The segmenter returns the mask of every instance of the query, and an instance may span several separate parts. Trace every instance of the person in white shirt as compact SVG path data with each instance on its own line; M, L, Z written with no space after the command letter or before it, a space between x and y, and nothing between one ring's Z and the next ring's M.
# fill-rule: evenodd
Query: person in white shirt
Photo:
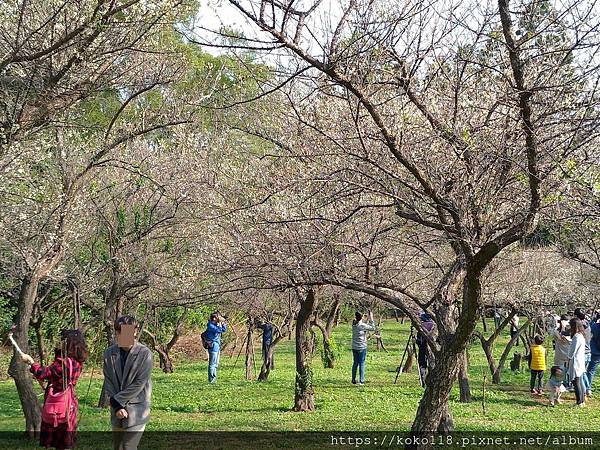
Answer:
M513 339L515 335L519 334L518 333L519 327L519 316L516 314L511 318L510 323L510 331L511 339ZM515 346L518 346L518 337L515 343Z
M574 318L570 320L571 335L572 339L569 354L569 374L575 389L575 391L577 406L585 406L585 387L583 379L585 372L586 374L585 355L585 349L586 343L584 334L585 330L584 324L579 318Z

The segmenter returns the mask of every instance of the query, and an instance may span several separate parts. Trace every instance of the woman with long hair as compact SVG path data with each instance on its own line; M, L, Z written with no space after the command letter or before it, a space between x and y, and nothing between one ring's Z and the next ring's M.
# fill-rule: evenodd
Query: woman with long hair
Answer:
M575 391L577 406L585 407L585 387L583 377L586 371L585 358L585 347L586 343L584 335L585 331L585 326L583 322L577 318L570 319L570 328L572 340L569 352L569 375L572 381Z
M34 378L38 380L48 380L44 400L45 405L42 414L42 420L40 432L40 445L46 448L53 447L57 449L71 449L75 447L76 439L78 404L77 398L74 391L74 387L81 373L83 365L88 356L88 351L84 337L79 330L70 329L62 331L60 347L55 348L55 360L48 366L42 366L34 362L33 358L27 354L21 354L22 360L29 365ZM57 404L63 401L65 395L69 397L63 403L67 406L65 420L62 416L59 406L55 411L55 420L48 419L48 407L49 397L58 398Z

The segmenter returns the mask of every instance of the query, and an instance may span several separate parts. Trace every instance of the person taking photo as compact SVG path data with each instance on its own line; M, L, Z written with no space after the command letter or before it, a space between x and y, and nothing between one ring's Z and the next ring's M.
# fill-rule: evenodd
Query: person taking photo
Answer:
M352 326L352 349L353 355L352 378L352 384L357 384L356 376L358 368L359 374L359 384L364 386L365 378L365 368L367 349L367 332L376 330L375 324L373 318L372 312L369 311L368 316L356 311Z
M209 356L208 371L208 379L209 383L216 383L217 379L217 372L220 358L221 340L221 334L227 331L227 327L226 318L217 310L210 315L210 318L207 324L207 328L204 334L207 342L207 348Z

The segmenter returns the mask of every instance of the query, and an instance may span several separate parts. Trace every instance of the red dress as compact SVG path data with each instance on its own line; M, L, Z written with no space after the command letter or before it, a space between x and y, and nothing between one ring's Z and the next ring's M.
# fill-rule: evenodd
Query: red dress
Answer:
M74 414L69 415L69 423L63 423L55 427L51 424L42 421L40 432L40 445L47 448L53 447L60 450L65 449L71 449L75 447L76 439L78 404L77 398L73 388L73 398ZM63 364L62 359L58 353L53 363L49 366L43 367L38 364L32 364L30 370L36 380L49 380L48 386L52 385L55 392L59 392L63 390ZM67 383L75 385L81 373L82 367L81 363L72 358L69 358L64 361ZM69 359L71 362L71 372L69 369Z

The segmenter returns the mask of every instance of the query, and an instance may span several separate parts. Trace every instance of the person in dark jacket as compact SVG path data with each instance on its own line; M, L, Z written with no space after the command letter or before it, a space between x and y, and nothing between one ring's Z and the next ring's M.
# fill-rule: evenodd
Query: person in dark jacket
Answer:
M420 381L422 386L425 386L425 378L427 374L427 370L429 365L429 354L426 336L420 331L417 334L416 341L418 349L418 360L420 375ZM423 312L420 316L422 323L422 327L428 334L432 334L435 327L435 324L429 314Z
M268 359L268 353L273 340L273 332L274 328L272 322L273 316L270 312L267 316L267 322L258 322L257 327L262 330L262 355L264 364L268 367L272 369L273 367L273 355Z
M114 326L117 342L105 350L103 367L105 391L110 400L111 412L111 421L113 433L113 444L115 450L136 450L150 417L151 395L151 374L153 366L153 355L151 350L136 340L139 329L137 320L133 316L125 315L116 319Z
M216 311L211 314L210 319L207 324L207 329L206 331L207 339L212 343L208 349L209 356L208 373L208 379L209 383L216 383L217 377L217 371L220 357L221 341L221 334L227 330L227 326L226 319L221 315L219 311Z
M592 386L597 367L600 362L600 324L597 319L590 323L591 338L590 343L591 358L587 366L587 376L589 385L588 390L588 396L591 396L593 391Z

